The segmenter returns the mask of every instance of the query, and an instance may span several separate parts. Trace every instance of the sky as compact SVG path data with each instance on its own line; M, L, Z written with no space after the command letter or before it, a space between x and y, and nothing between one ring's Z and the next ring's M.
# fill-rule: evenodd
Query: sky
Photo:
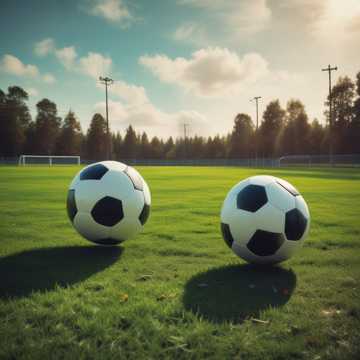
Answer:
M145 131L153 137L181 136L184 123L188 125L188 134L205 136L230 133L236 113L245 112L255 119L255 104L249 100L260 95L259 112L262 115L267 103L278 98L284 108L289 99L301 99L311 120L316 117L323 123L324 102L328 91L328 76L320 70L330 64L339 68L333 74L334 82L340 76L347 75L354 79L360 68L360 0L81 0L77 1L63 0L2 0L0 7L0 87L3 91L12 85L20 85L29 93L29 105L34 117L37 102L45 97L55 102L62 118L71 108L76 114L85 132L95 111L105 114L105 88L98 80L99 76L108 76L115 80L109 89L109 116L111 130L123 132L130 123L139 132Z

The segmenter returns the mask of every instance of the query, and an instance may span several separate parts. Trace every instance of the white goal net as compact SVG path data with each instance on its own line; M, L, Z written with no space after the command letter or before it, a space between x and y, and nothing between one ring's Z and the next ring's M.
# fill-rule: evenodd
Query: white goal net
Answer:
M80 156L70 156L52 155L46 156L48 155L21 155L19 158L18 164L23 166L28 165L47 165L51 166L56 165L68 165L75 164L80 165Z

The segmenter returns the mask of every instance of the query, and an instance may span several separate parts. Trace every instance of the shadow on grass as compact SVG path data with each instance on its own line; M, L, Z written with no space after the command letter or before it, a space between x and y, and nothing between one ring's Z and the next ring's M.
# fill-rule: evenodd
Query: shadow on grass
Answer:
M26 251L0 258L0 272L1 276L0 285L0 298L19 297L26 296L35 291L44 291L54 289L56 285L63 286L67 286L81 281L113 264L121 255L123 250L121 247L81 246L83 247L72 246L74 247L61 247L45 248Z
M280 267L259 267L252 265L232 265L208 270L195 276L189 280L185 287L183 301L185 308L201 316L210 321L220 323L226 321L230 321L238 323L250 317L258 317L261 310L271 307L280 307L288 302L296 285L296 276L294 272Z

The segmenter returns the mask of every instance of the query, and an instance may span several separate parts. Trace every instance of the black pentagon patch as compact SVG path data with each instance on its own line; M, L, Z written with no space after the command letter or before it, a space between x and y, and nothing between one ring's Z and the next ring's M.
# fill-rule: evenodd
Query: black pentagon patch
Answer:
M259 185L248 185L238 193L237 198L237 208L240 209L252 212L255 212L268 202L266 192L264 187Z
M75 190L72 189L68 191L67 202L67 211L69 219L73 222L73 220L77 212L77 208L75 200Z
M139 216L139 220L142 225L144 225L147 221L149 217L150 213L150 206L148 204L144 204L144 206L142 210L140 215Z
M300 239L303 235L306 229L307 224L307 220L303 214L298 209L294 208L286 213L285 220L285 233L288 240L293 240L295 241Z
M234 240L233 239L230 229L229 225L224 223L221 223L221 230L223 237L224 240L228 247L231 248Z
M122 241L110 238L103 238L105 239L101 239L93 240L93 243L94 242L101 245L115 245L121 243Z
M80 176L80 180L100 180L108 170L103 164L96 164L92 166L90 166L88 167L81 172Z
M296 188L290 184L285 182L280 179L276 180L276 182L286 190L294 196L296 196L300 195L300 194Z
M143 183L141 178L139 175L132 167L128 166L124 171L126 174L130 179L133 184L134 188L141 191L143 190Z
M106 196L97 202L93 208L91 214L94 220L98 223L105 226L113 226L119 222L124 217L122 204L121 200L116 199L112 197Z
M247 245L248 249L256 255L261 256L269 256L275 254L277 250L281 247L285 240L283 235L279 233L275 233L262 230L257 230L251 238Z

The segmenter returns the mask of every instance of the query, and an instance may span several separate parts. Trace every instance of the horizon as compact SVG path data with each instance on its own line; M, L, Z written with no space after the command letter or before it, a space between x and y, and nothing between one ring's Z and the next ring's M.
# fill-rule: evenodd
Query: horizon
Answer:
M123 131L131 124L137 132L165 138L171 135L176 138L182 133L181 123L190 123L189 134L203 136L226 135L231 131L236 113L247 113L255 121L255 105L249 100L255 96L262 96L259 106L260 119L267 103L278 98L283 108L290 99L298 99L304 103L310 121L316 118L324 125L325 102L328 92L328 78L321 70L329 64L339 67L333 75L333 86L341 75L354 79L359 69L360 50L356 45L360 39L360 2L355 0L278 1L250 0L239 1L181 0L166 3L158 1L90 0L75 2L65 1L60 5L55 1L43 2L36 0L24 4L17 1L4 1L2 5L1 24L0 77L3 90L12 85L19 85L29 93L29 107L34 118L35 104L43 98L48 98L57 104L59 116L63 118L70 109L74 111L81 123L82 129L86 131L93 114L99 112L104 115L105 103L105 90L98 80L98 76L109 76L117 81L109 88L109 115L111 131Z

